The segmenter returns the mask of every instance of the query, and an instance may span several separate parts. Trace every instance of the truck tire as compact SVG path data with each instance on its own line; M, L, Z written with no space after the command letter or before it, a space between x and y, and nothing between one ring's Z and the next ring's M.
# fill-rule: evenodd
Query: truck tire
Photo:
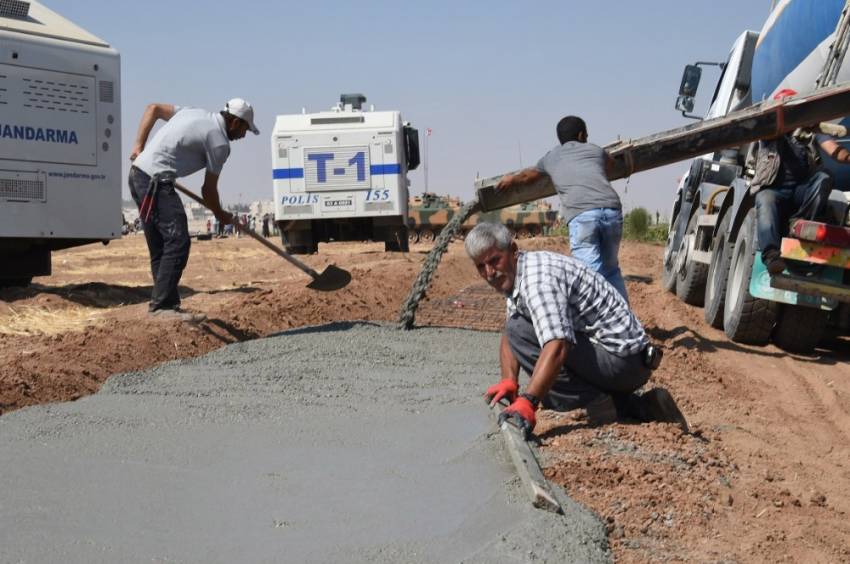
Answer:
M405 252L405 253L409 251L409 246L408 239L406 238L400 243L393 241L385 241L385 252Z
M712 256L708 271L705 294L705 301L704 318L713 328L723 329L723 318L728 274L731 262L732 248L727 233L732 214L728 211L722 218L712 242Z
M813 351L825 332L829 312L824 310L794 305L782 304L778 320L772 336L774 343L780 348L788 352L808 354Z
M691 305L702 306L704 302L708 265L693 261L689 251L690 241L694 240L694 249L698 251L701 247L699 237L697 223L703 212L699 209L692 214L688 223L686 231L679 247L675 264L680 266L676 270L676 293L680 300Z
M385 241L385 252L409 252L409 243L408 228L404 226L393 232L393 239Z
M768 342L776 320L778 303L753 297L749 292L749 287L756 250L755 245L755 209L750 209L741 226L737 240L733 248L727 281L727 288L724 309L724 318L723 325L725 334L735 342L757 345L763 345Z
M663 257L662 268L662 287L666 290L672 293L676 293L676 285L677 279L675 270L676 254L676 249L672 248L675 235L677 217L676 221L672 222L668 230L668 235Z
M293 255L305 255L314 254L318 252L317 248L318 244L314 244L310 245L295 245L286 247L286 252Z
M425 229L420 232L419 240L422 242L430 244L435 240L435 232L429 229Z
M419 232L413 229L408 229L408 238L409 244L414 244L418 242L419 242L420 236Z

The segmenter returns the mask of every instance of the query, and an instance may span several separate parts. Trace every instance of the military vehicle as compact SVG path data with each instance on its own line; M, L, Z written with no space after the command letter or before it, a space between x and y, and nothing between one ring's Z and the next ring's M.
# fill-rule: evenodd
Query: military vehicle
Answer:
M462 239L478 222L502 223L507 226L518 239L543 235L548 235L557 220L557 212L552 210L550 204L543 202L532 202L519 204L499 210L474 214L464 222L457 236ZM432 243L440 232L462 206L463 202L458 197L442 196L432 193L423 193L422 195L411 198L408 205L408 237L410 243Z

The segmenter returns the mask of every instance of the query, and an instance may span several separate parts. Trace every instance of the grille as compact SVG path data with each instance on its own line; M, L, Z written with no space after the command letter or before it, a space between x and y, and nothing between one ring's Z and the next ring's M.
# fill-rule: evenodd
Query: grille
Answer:
M11 200L42 201L45 199L44 194L44 180L34 173L18 173L11 171L0 171L0 198Z
M15 17L22 18L27 17L30 5L30 3L28 2L17 0L0 0L0 16L9 17Z
M313 212L313 205L292 205L288 206L283 206L283 214L309 214Z
M367 211L388 211L394 209L394 202L368 202L364 204L364 209Z
M99 81L99 101L103 103L114 103L114 83L111 81Z
M24 102L23 106L29 108L44 109L65 112L85 114L89 114L90 96L88 85L69 82L63 82L24 77L22 91Z
M353 117L337 117L315 118L311 118L311 125L345 124L362 123L365 121L363 116L355 116Z

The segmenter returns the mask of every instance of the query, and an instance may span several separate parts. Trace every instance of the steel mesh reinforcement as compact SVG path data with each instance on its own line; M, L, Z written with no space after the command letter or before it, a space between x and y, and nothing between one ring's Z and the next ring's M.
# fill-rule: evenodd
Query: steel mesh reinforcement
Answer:
M443 228L424 262L421 270L401 308L399 319L399 329L410 330L414 325L416 311L420 302L424 297L434 274L452 238L457 232L466 219L481 209L477 199L473 199L462 207Z

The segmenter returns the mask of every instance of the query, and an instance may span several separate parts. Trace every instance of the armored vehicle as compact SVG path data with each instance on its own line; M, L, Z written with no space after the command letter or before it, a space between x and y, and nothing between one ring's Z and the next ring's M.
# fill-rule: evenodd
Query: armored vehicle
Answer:
M501 223L507 226L518 239L548 234L557 221L557 212L553 211L550 204L543 202L520 203L500 210L475 214L465 221L458 233L458 237L462 238L479 222L488 222ZM432 193L423 193L422 195L411 198L408 205L408 238L411 243L421 242L431 243L454 215L459 211L463 204L459 198L448 196L442 196Z

